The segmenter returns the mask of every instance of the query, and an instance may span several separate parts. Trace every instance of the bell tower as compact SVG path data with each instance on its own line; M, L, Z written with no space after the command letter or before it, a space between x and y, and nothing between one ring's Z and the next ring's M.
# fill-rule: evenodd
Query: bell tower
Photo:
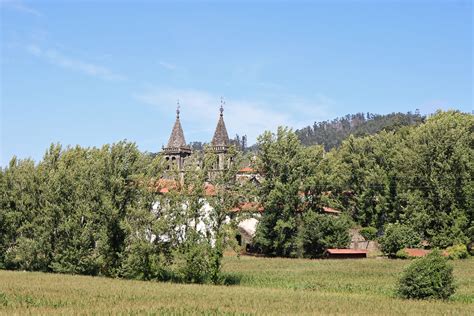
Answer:
M220 115L213 138L211 143L213 151L218 155L218 164L216 169L219 171L223 170L228 167L225 160L225 157L228 151L229 145L229 139L224 120L223 116L224 108L224 102L221 96Z
M176 118L167 146L163 148L162 154L163 154L167 163L167 168L172 169L176 168L180 173L180 180L183 181L184 179L184 169L186 158L190 156L192 152L190 147L186 145L185 139L182 127L180 121L180 105L178 99L177 103Z

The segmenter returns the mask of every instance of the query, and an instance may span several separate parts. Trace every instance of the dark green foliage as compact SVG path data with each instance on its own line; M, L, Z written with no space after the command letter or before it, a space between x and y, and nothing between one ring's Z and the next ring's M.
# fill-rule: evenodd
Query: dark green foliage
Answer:
M421 240L418 234L410 227L406 225L396 223L394 224L388 224L385 229L384 234L380 239L380 244L382 252L385 254L392 257L395 257L398 251L404 248L416 247L420 244Z
M314 186L317 182L317 167L323 156L323 150L319 147L304 148L299 141L293 131L280 127L275 135L266 131L259 139L259 153L258 168L265 177L259 192L262 202L265 206L265 211L260 220L256 235L256 248L266 254L276 256L302 256L302 250L298 247L297 236L302 226L301 214L315 205L320 198L321 190Z
M201 155L205 162L202 169L188 172L181 191L162 196L149 188L162 175L161 156L141 153L133 143L123 142L98 148L63 148L59 145L52 145L38 164L30 160L20 160L14 157L6 168L0 170L0 267L5 268L150 279L179 279L218 283L222 256L235 228L235 222L226 225L226 213L240 202L261 202L264 209L255 237L255 248L270 256L319 256L326 247L342 247L347 236L342 217L347 216L358 226L367 227L360 231L367 239L373 239L375 231L386 231L381 240L384 253L393 256L403 247L416 246L422 238L431 245L444 248L456 244L465 244L471 249L474 241L474 116L456 111L437 112L419 125L420 116L399 116L399 121L375 127L376 117L368 119L358 116L338 121L341 131L359 128L362 134L370 134L384 125L382 132L364 137L349 136L337 147L326 153L322 146L304 147L295 133L289 129L280 127L276 133L266 132L258 138L258 159L248 159L264 178L261 184L251 189L236 188L237 159L227 173L212 176L217 195L204 197L213 210L206 220L210 227L194 236L196 249L186 244L177 227L189 232L198 230L191 224L202 216L204 189L202 185L208 178L210 169L216 161L216 156L206 149ZM341 219L327 218L317 214L326 205L342 211ZM160 206L156 213L150 212L151 206L158 201ZM233 148L225 161L237 155ZM192 259L197 250L205 257ZM194 272L191 265L200 266L200 270ZM205 271L206 276L199 276L198 271ZM156 236L166 236L165 241Z
M327 248L346 248L349 244L351 239L349 234L350 222L346 217L336 217L329 215L319 214L312 211L308 211L303 216L303 226L299 235L299 241L301 244L305 257L314 258L321 257Z
M468 227L472 225L474 218L473 214L474 206L474 187L473 183L474 171L472 161L474 161L474 116L453 111L439 112L428 119L426 123L418 127L414 132L407 146L411 153L410 159L406 159L407 175L411 186L417 188L412 197L407 202L407 209L413 209L413 226L424 233L426 239L430 240L431 244L441 248L460 243L466 243L468 238L466 234Z
M454 294L455 290L453 274L453 267L448 263L446 258L442 257L440 251L434 251L423 258L417 259L407 267L399 281L397 292L400 297L411 299L447 299Z
M303 145L323 145L326 151L341 145L342 141L350 135L359 136L363 136L375 134L383 130L388 131L396 130L404 126L408 126L417 125L423 122L424 118L417 114L409 113L405 114L401 113L393 113L386 115L369 114L359 113L335 119L331 121L315 122L313 126L309 126L295 132Z
M9 230L2 234L1 253L5 254L5 266L9 268L60 272L65 273L116 275L121 263L120 254L125 246L125 233L121 226L129 209L137 207L144 189L129 184L145 174L148 178L157 171L156 164L150 156L140 153L133 143L121 142L110 146L88 149L78 147L64 149L59 145L51 145L41 162L36 166L30 161L19 161L14 158L3 175L7 189L1 201L7 205L4 214ZM143 204L139 207L148 208L149 204Z
M170 279L169 271L166 270L166 258L164 254L157 245L146 240L137 239L128 246L124 251L122 265L120 271L120 275L127 278L142 280L166 280Z
M266 133L259 138L259 168L266 177L260 192L265 209L257 234L257 246L265 253L271 255L295 256L304 255L294 238L302 227L301 214L310 209L317 210L325 206L331 206L351 216L356 223L364 227L373 227L381 232L388 223L403 223L410 234L399 241L387 241L386 253L393 257L404 246L416 245L420 238L427 241L432 246L445 248L454 244L468 244L473 241L470 229L474 222L474 164L474 116L456 111L437 112L425 121L417 115L399 116L401 122L412 122L393 125L397 128L387 128L376 134L363 137L348 136L339 147L326 153L318 152L318 147L309 147L305 149L290 130L280 128L276 134ZM342 130L350 130L349 126L368 126L361 115L334 123ZM318 132L332 131L327 125ZM405 239L417 236L415 241Z
M457 243L468 243L468 229L473 223L474 188L473 184L474 170L472 162L474 158L474 116L453 111L435 113L423 124L413 127L407 127L391 132L384 131L372 136L361 138L350 137L344 141L339 149L331 152L326 156L328 160L327 164L332 186L328 186L335 204L341 204L340 208L350 214L356 222L363 226L373 226L380 230L388 223L400 222L409 225L433 246L444 248Z
M201 239L201 236L195 232L191 232L191 236L187 238L186 242L181 245L181 247L176 250L174 263L173 267L174 277L175 280L180 282L195 283L210 283L213 276L213 261L212 248L210 244Z
M207 171L206 167L188 177L182 192L173 192L165 196L158 194L155 188L156 181L162 174L161 157L140 152L134 143L120 142L100 149L75 147L64 149L59 145L52 145L46 153L42 161L35 165L33 161L12 159L9 166L0 172L0 267L4 268L76 274L100 275L140 279L177 280L184 282L217 282L220 275L223 242L229 238L224 221L226 212L236 202L223 194L208 199L208 204L219 205L206 218L207 230L198 232L191 223L197 223L202 214L204 193L203 186ZM233 184L227 181L227 190L236 196ZM157 203L161 206L152 211L152 206ZM217 182L224 175L215 177ZM231 168L230 172L237 172Z
M366 239L364 240L370 241L375 240L377 237L377 229L374 227L364 227L358 232Z
M467 243L467 248L468 252L472 255L474 255L474 227L472 223L471 226L467 231L466 235L467 235L468 242Z

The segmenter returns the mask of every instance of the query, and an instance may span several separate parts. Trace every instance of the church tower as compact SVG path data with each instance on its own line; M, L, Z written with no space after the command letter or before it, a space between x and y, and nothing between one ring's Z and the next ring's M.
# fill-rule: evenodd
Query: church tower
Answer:
M179 180L183 181L184 177L184 169L186 158L191 155L192 152L190 147L187 146L185 140L183 130L180 121L180 111L179 100L176 112L176 120L174 125L168 142L167 147L163 148L163 153L169 169L177 168L179 170L181 179Z
M224 103L221 97L220 115L214 135L211 144L214 151L218 156L218 161L217 170L223 170L228 167L225 160L225 156L227 153L229 145L229 139L225 124L223 117L223 113L224 109L223 107Z

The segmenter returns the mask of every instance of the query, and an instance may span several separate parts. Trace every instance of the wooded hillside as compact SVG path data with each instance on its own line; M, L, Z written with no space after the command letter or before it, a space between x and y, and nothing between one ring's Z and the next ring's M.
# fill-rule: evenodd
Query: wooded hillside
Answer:
M342 141L351 135L358 136L365 136L374 134L383 130L390 131L398 129L404 126L418 125L426 119L422 116L409 112L407 113L394 113L383 115L368 113L349 114L343 117L337 118L330 121L315 122L312 127L311 125L295 131L303 145L323 145L326 151L341 145Z

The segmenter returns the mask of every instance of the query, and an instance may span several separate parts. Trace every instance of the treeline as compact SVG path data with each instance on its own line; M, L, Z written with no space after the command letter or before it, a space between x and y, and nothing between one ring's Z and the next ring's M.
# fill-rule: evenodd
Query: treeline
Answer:
M388 224L392 223L404 235L416 235L406 243L425 240L431 247L444 247L472 242L474 235L474 116L454 111L436 113L423 124L401 128L391 131L383 131L374 135L358 138L351 135L339 147L326 152L322 146L304 147L296 133L281 127L275 134L267 132L258 138L259 155L258 166L265 178L260 193L265 209L258 227L256 241L258 249L265 254L281 256L320 256L322 251L313 251L318 246L338 246L348 239L339 238L346 217L361 227L373 227L379 236L383 235ZM322 220L322 206L327 206L343 211L343 217L334 221Z
M234 146L239 150L243 152L247 151L248 148L247 143L247 135L245 135L241 136L237 133L233 139L229 139L230 145ZM208 143L204 143L199 141L193 141L188 144L191 149L194 150L199 151L203 151Z
M331 121L316 122L312 125L295 131L302 144L307 146L312 145L322 145L328 151L333 148L340 146L343 140L347 139L351 135L358 137L375 134L383 130L389 131L396 130L405 126L417 125L423 122L425 118L419 115L418 111L415 113L394 113L383 115L368 113L367 114L361 113L354 114L335 119Z
M179 282L218 283L225 281L220 274L220 263L224 248L224 242L232 231L232 221L225 221L226 211L236 203L232 194L235 187L228 179L228 173L216 175L213 196L206 195L204 184L210 166L216 163L216 155L206 152L204 158L207 162L203 168L189 170L184 184L174 180L180 178L176 170L168 171L168 179L159 179L164 173L162 157L140 152L134 143L120 142L100 148L63 148L59 145L52 145L38 164L29 159L23 160L13 158L7 167L0 171L0 268L145 279L170 280ZM227 190L221 190L223 181ZM237 172L231 168L228 172Z
M326 151L322 145L305 146L291 129L280 127L276 133L266 132L258 138L258 159L247 159L263 176L262 184L256 186L235 180L243 155L233 145L223 161L234 161L225 172L214 172L218 157L205 147L203 152L191 156L182 183L176 170L166 170L161 157L140 152L134 143L122 142L97 148L63 148L59 145L52 145L39 163L13 158L7 167L0 170L0 268L16 269L188 282L225 282L220 267L225 247L235 246L236 225L240 215L232 211L243 202L260 202L263 207L253 245L256 250L270 256L320 257L327 248L346 247L350 241L348 229L355 226L364 227L367 235L380 236L387 242L386 253L392 256L400 247L425 241L431 248L472 243L474 234L474 116L454 111L436 113L422 124L381 131L377 134L358 138L351 135L337 148ZM323 214L324 206L343 211L339 217ZM212 181L212 188L204 184Z

